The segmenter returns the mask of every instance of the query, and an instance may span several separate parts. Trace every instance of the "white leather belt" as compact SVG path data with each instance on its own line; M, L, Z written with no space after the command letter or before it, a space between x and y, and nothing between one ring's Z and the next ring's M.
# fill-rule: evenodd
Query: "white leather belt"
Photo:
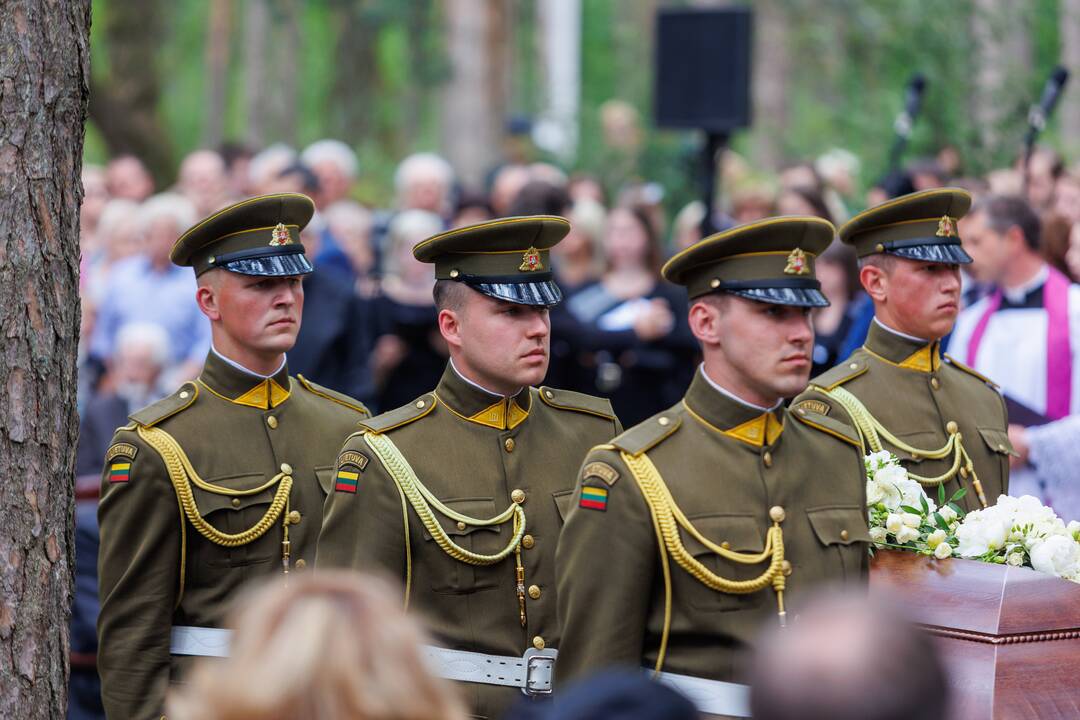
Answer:
M474 652L454 650L431 646L423 646L422 651L430 672L443 679L520 688L525 695L543 695L552 693L554 663L557 656L556 649L528 649L522 657L490 655ZM170 652L175 655L228 657L231 631L226 629L185 626L173 626L171 632Z
M750 708L750 687L746 685L665 672L660 672L656 680L676 690L692 701L701 713L739 717L751 717Z
M528 649L522 657L491 655L467 651L454 650L424 645L423 650L430 672L441 678L458 681L502 686L517 687L526 695L547 695L553 691L553 672L557 649Z
M230 631L225 629L187 626L173 626L171 630L170 653L176 655L186 655L220 657L227 657L229 651Z

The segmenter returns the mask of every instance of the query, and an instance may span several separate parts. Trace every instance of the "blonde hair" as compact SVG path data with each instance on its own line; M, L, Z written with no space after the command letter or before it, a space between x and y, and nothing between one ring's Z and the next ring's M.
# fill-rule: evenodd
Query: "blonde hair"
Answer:
M181 720L463 720L465 716L459 699L448 682L432 677L424 667L420 645L427 640L419 628L401 609L400 594L379 578L352 573L331 571L290 576L288 584L275 583L259 590L236 607L230 657L224 660L205 660L194 669L189 683L168 699L168 717Z

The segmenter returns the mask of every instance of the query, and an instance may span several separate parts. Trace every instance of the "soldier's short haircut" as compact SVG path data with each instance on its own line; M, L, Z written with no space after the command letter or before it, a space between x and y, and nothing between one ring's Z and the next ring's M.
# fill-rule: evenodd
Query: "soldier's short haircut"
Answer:
M983 198L975 205L970 214L981 212L985 214L987 224L995 233L1004 234L1014 226L1020 229L1029 248L1034 251L1039 251L1041 239L1041 223L1037 214L1026 200L1018 196L1010 195L991 195Z
M858 259L858 266L860 270L864 267L869 266L877 267L888 275L892 272L896 263L896 257L886 253L875 253Z
M465 284L454 280L438 279L435 284L433 290L433 296L437 311L448 310L459 312L463 309L469 289Z

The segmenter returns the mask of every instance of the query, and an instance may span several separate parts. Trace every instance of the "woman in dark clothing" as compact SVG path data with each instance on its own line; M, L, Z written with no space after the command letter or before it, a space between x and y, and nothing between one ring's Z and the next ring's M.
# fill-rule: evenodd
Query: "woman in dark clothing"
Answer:
M604 236L605 272L599 280L586 284L568 296L566 303L566 321L574 324L579 361L573 371L578 375L571 384L583 391L609 397L624 426L629 427L677 402L685 390L693 373L692 359L697 347L687 325L687 305L684 293L660 280L661 248L650 223L643 214L632 208L619 207L609 214Z
M827 307L815 309L812 317L815 333L811 377L815 377L847 358L840 356L845 339L851 330L855 319L856 299L862 292L858 279L858 271L854 254L849 247L836 243L817 259L815 267L822 291L831 304Z

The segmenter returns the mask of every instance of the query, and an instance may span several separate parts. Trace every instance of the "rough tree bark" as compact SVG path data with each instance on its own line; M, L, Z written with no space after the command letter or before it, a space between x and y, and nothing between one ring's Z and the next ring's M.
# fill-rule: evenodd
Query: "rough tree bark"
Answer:
M1080 0L1061 0L1059 7L1059 25L1061 36L1061 60L1063 65L1075 74L1080 68ZM1075 156L1080 147L1080 95L1075 86L1063 93L1060 114L1060 136L1062 140L1063 148L1069 156ZM1071 82L1076 85L1079 78L1074 75Z
M229 65L231 49L232 15L232 4L227 0L212 0L209 11L206 40L206 94L205 117L202 135L203 147L214 148L220 145L224 137L226 115L228 103L227 90Z
M78 424L76 406L76 352L79 323L78 278L78 216L82 193L80 176L89 80L90 0L4 0L0 8L0 184L0 426L0 717L27 719L64 717L67 685L68 625L73 569L73 466Z

